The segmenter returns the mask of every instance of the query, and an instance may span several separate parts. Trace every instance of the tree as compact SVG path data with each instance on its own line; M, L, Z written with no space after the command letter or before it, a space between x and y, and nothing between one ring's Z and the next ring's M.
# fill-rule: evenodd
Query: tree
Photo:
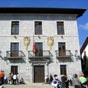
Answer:
M86 77L88 77L88 58L85 54L83 58L83 64L82 62L83 66L82 64L83 68L83 72Z

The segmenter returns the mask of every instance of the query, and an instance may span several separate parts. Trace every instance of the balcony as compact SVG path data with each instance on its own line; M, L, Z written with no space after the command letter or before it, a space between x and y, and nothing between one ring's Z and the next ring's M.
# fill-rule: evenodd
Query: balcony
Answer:
M56 52L56 55L57 59L61 59L65 58L63 59L68 58L66 59L71 58L72 54L70 50L64 50L66 51L62 50L60 51L58 50L54 51Z
M48 50L44 50L42 51L38 51L34 53L33 51L28 51L28 56L31 61L36 61L34 62L39 61L50 61L52 55L50 51Z
M14 59L21 59L25 56L23 52L21 51L7 51L6 53L6 57L11 60Z

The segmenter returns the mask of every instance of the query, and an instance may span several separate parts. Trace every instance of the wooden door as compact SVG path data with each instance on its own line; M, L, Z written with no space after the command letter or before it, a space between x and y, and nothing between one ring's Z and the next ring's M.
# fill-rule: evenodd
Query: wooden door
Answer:
M36 66L38 65L34 66L34 82L44 82L44 66L42 65Z

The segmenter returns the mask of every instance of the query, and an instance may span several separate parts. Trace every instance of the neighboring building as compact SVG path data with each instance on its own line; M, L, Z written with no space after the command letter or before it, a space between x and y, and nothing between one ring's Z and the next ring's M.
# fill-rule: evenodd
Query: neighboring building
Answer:
M82 56L83 59L84 53L85 50L87 57L88 55L88 38L87 36L82 46L81 47L80 52Z
M88 77L88 37L86 37L86 38L80 50L80 51L82 58L81 60L82 70L84 73L84 75Z
M8 76L9 73L12 72L15 74L19 73L19 78L23 77L26 83L33 82L43 82L45 81L45 77L48 76L56 74L59 76L66 74L69 76L73 75L75 73L79 73L81 70L81 62L79 58L80 54L79 40L77 22L77 17L78 19L81 15L82 16L86 9L60 8L0 8L0 52L0 70L4 70L6 76Z

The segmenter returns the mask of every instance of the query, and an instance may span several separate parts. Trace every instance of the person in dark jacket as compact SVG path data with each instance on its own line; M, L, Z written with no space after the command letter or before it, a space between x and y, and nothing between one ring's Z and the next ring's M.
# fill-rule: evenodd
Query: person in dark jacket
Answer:
M66 74L66 79L65 84L66 82L66 88L69 88L69 80Z
M64 74L61 78L61 88L66 88L66 81L67 79L65 75Z

